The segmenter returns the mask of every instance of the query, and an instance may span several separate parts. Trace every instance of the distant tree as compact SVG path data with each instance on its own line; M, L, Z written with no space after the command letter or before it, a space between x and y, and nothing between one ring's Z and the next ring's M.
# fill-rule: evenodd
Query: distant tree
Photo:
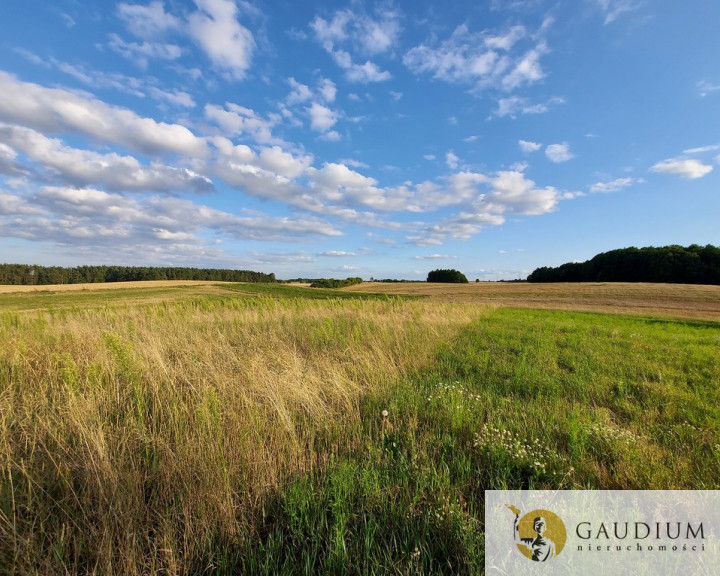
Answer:
M710 245L702 247L695 244L688 247L673 245L663 247L625 248L602 253L585 262L579 263L567 263L555 268L542 267L535 270L526 278L530 282L649 282L659 283L720 284L720 248Z
M276 275L244 270L144 267L106 266L80 266L72 268L33 266L17 264L0 264L0 284L62 284L160 280L200 280L242 282L257 282L272 283L276 282Z
M464 274L454 269L437 269L428 273L427 282L436 283L468 283L468 280Z
M311 288L341 288L353 285L362 283L363 279L359 277L349 277L344 280L323 278L314 280L311 284Z

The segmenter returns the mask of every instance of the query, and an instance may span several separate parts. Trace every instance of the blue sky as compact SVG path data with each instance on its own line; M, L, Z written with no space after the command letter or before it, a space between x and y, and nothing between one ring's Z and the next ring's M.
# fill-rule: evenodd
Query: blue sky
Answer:
M0 261L55 265L106 264L237 268L273 272L279 277L344 277L424 279L433 268L455 268L482 280L525 278L535 267L585 259L617 247L720 242L720 3L715 0L542 0L326 2L212 0L76 1L5 0L0 11Z

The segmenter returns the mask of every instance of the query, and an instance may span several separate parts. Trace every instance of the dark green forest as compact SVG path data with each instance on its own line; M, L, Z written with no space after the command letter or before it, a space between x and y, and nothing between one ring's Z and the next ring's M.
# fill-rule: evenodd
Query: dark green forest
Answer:
M687 247L675 245L661 247L627 248L615 250L599 254L587 261L579 263L567 263L557 267L542 267L535 270L526 279L530 282L644 282L659 283L720 284L720 248L712 245L701 246L694 244Z
M184 267L137 267L115 266L80 266L69 268L19 264L0 264L0 284L9 285L41 285L116 282L157 280L192 280L246 282L276 282L275 275L245 270L215 269L204 269Z

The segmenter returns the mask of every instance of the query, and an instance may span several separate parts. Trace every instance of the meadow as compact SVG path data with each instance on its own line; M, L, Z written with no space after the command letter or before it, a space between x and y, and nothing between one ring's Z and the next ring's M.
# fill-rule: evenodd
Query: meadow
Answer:
M483 572L484 490L501 488L602 489L719 489L720 481L720 287L699 286L490 284L464 287L366 284L338 291L281 285L225 284L163 285L7 293L0 294L0 566L6 574L477 574Z

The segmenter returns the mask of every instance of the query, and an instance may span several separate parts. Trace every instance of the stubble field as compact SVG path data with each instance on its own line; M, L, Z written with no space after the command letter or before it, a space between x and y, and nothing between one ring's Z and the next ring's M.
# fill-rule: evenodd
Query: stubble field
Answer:
M41 291L0 293L0 550L0 570L15 574L343 574L478 574L483 568L483 490L493 488L720 488L720 286L476 284L462 287L419 284L367 284L335 292L283 285L113 285L114 290Z

